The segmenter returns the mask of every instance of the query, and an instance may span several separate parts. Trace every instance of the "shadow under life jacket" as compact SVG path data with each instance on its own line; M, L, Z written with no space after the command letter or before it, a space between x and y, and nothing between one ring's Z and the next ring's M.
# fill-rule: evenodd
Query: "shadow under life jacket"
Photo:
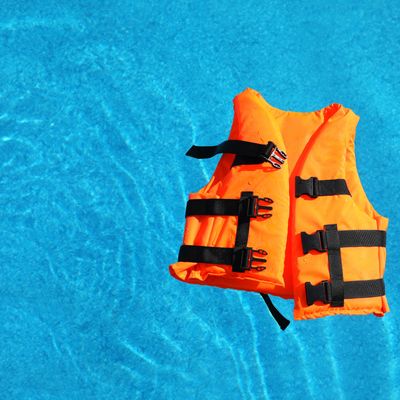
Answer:
M178 261L170 266L170 272L175 278L190 283L209 285L261 293L271 312L283 330L289 323L273 306L268 294L294 299L294 317L297 321L339 314L374 314L379 317L389 310L385 294L383 276L385 267L387 219L376 212L364 192L357 172L354 149L355 132L359 117L350 109L336 103L314 112L294 112L280 110L269 105L257 91L248 88L234 98L234 117L229 139L216 146L194 146L187 152L188 156L201 159L223 154L209 183L197 192L189 195L186 211L186 224Z

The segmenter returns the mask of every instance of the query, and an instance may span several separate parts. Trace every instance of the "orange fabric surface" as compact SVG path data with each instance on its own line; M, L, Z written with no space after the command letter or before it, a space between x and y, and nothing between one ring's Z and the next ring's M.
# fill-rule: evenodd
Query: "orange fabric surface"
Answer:
M222 156L209 183L197 192L190 194L189 199L239 198L242 191L252 191L256 196L273 198L272 218L253 218L250 224L248 247L267 250L267 268L263 271L232 272L232 266L185 262L178 262L170 266L170 272L176 278L185 282L266 293L295 299L294 315L295 319L307 319L336 314L364 314L373 313L380 316L388 311L386 296L345 300L344 307L333 307L319 303L307 307L304 286L305 282L316 284L329 279L328 254L311 251L304 256L300 239L300 232L314 233L326 224L337 224L339 230L375 229L387 230L388 220L376 212L366 197L357 172L354 150L354 136L359 117L351 110L335 103L315 112L296 112L280 110L269 105L258 91L248 88L234 98L234 117L229 139L247 141L264 144L271 140L289 156L281 169L275 169L269 163L231 166L235 156L227 153ZM234 247L237 224L237 216L189 216L186 221L183 243L189 245L225 247ZM341 248L344 281L383 278L386 252L384 247ZM294 182L296 175L306 179L315 175L319 179L346 179L351 195L320 196L314 199L304 195L296 199Z

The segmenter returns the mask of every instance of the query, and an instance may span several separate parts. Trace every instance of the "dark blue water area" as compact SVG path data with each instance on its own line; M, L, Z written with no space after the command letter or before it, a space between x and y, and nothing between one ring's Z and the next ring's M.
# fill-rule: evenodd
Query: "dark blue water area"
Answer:
M6 400L68 400L205 399L209 400L310 399L338 400L400 399L399 330L399 270L400 204L399 63L400 56L399 3L386 1L249 1L245 2L219 1L0 1L0 398ZM383 318L348 316L295 322L282 334L257 294L184 284L169 276L168 265L176 260L183 233L186 196L202 187L210 177L218 159L203 161L186 159L183 154L193 144L213 144L226 139L232 123L232 98L248 86L260 91L269 103L284 110L312 111L337 101L361 116L357 131L357 164L367 195L379 213L389 217L386 283L391 312ZM277 299L276 303L287 316L292 314L293 302Z

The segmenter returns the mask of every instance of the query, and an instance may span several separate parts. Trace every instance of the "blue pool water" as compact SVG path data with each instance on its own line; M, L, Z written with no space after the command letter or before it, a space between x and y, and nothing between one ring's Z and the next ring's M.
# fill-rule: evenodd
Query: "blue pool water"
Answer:
M302 399L400 399L398 238L400 234L399 213L400 192L399 75L400 41L398 2L378 1L294 2L270 1L82 1L0 1L0 400L81 400L198 399L217 400ZM310 111L338 101L361 115L357 136L358 168L367 193L379 212L390 218L386 283L391 313L384 317L339 317L294 323L281 334L258 295L183 284L169 277L168 264L176 259L182 236L186 195L204 185L218 162L185 159L184 154L191 144L212 144L226 139L232 121L232 98L248 86L260 91L271 104L282 109ZM291 315L292 302L276 300L285 315Z

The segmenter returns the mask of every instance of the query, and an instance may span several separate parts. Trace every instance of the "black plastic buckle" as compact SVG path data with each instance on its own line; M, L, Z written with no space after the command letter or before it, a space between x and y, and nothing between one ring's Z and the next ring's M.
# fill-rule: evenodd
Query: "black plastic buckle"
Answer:
M323 230L319 230L312 234L308 234L305 232L301 232L301 238L303 250L303 254L307 254L311 250L316 250L320 252L324 252L327 251L327 245L326 232Z
M326 304L330 304L332 300L332 291L330 281L325 280L314 286L309 282L305 283L306 298L308 306L313 305L316 301L320 301Z
M269 213L260 213L260 210L266 210L271 211L273 207L261 204L259 204L263 202L268 204L272 204L273 200L267 197L261 198L257 196L250 197L244 197L240 199L239 215L244 215L251 218L260 217L265 218L263 219L269 218L273 215Z
M259 272L265 270L267 266L252 266L252 262L266 262L267 260L263 258L254 257L254 254L264 256L268 254L265 250L261 249L255 250L249 247L240 247L233 250L233 254L232 271L235 272L243 272L251 270L255 270Z
M263 158L273 166L274 168L279 169L281 168L281 164L282 166L287 158L287 157L286 153L278 148L274 143L270 141L267 145L267 154Z
M305 194L311 197L312 198L317 198L319 195L319 187L318 183L319 181L317 177L311 177L307 179L302 179L301 177L297 176L296 175L295 186L295 196L298 197Z

